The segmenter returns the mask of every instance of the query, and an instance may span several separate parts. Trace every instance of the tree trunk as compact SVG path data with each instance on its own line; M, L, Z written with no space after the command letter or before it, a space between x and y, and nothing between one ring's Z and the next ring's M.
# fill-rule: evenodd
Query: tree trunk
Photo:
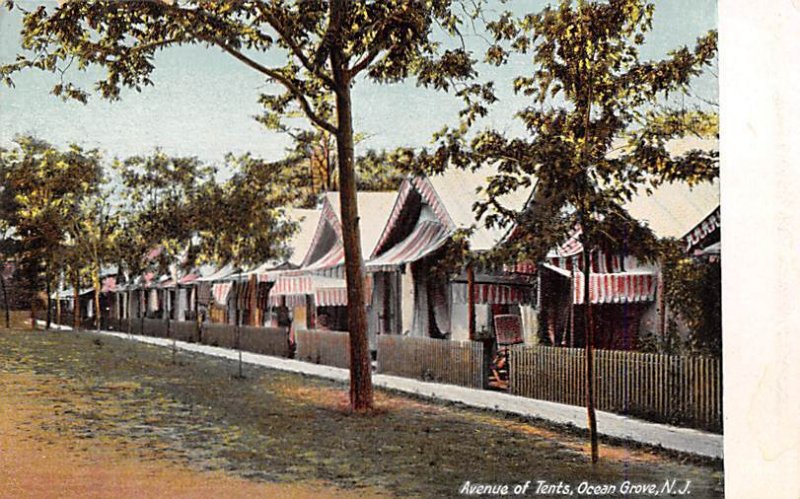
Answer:
M5 323L5 328L10 328L10 306L9 304L5 279L1 272L2 272L6 269L0 269L0 287L2 287L3 299L4 303Z
M31 289L30 307L31 319L31 329L36 329L36 300L37 302L36 291L33 289Z
M48 330L51 328L52 317L51 312L52 308L51 287L51 280L48 274L46 278L46 290L47 296L46 305L47 303L46 320L45 329Z
M128 303L126 311L127 327L127 334L130 335L132 334L132 319L133 321L132 312L133 296L133 292L130 288L126 291L127 297L127 301ZM126 280L126 283L129 287L130 282Z
M62 325L61 297L61 289L62 275L60 272L59 275L57 289L57 293L55 307L56 322L59 326L59 330Z
M73 297L74 301L73 314L73 331L77 331L80 327L80 279L79 274L75 271L73 279Z
M593 463L598 462L598 443L597 426L595 410L594 377L593 353L594 347L594 333L591 302L590 291L591 262L589 245L584 242L583 254L584 278L584 318L585 340L585 358L586 362L585 366L586 382L586 404L587 408L591 447L591 458Z
M101 321L100 298L100 292L101 290L99 282L99 277L96 277L94 284L94 297L95 319L95 329L99 332L101 328Z
M261 320L258 307L258 278L256 275L252 275L249 280L248 285L249 286L248 303L249 314L248 323L251 326L261 326Z
M336 91L337 131L336 136L338 157L342 231L344 246L348 303L347 307L350 342L350 396L351 408L355 411L370 411L373 407L373 391L371 375L371 360L368 343L367 330L368 326L365 305L364 269L362 257L357 201L356 182L354 167L354 139L352 118L351 81L343 51L342 36L343 18L349 6L347 0L333 0L330 5L332 35L331 60Z
M468 314L468 325L469 339L474 342L477 338L475 318L474 287L474 269L472 264L469 264L467 268L467 292Z
M195 282L194 289L194 301L193 305L195 314L196 327L197 341L198 344L202 343L202 323L201 318L199 314L199 293L200 289L199 285Z

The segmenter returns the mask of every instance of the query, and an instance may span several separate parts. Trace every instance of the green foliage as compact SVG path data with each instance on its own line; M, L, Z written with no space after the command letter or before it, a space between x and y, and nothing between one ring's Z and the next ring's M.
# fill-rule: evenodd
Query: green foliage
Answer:
M377 151L370 149L356 159L355 166L357 177L357 186L360 191L386 191L397 190L404 179L411 170L411 164L414 154L412 150L407 148L398 148L392 151L381 150Z
M273 128L281 127L282 117L303 114L318 128L335 134L337 128L333 115L333 97L360 74L376 82L396 82L415 74L420 85L440 89L451 89L459 80L473 75L473 61L463 48L442 51L430 36L435 30L457 35L460 21L456 13L458 2L443 0L410 3L404 0L335 2L278 0L246 2L168 1L141 1L121 2L107 0L91 2L64 2L52 9L42 5L24 14L22 46L26 53L20 55L15 63L0 68L0 76L11 85L13 74L26 68L62 73L74 62L78 70L97 64L106 70L105 78L96 82L96 91L105 98L118 99L123 86L139 90L152 84L153 57L156 52L170 46L193 43L216 46L284 88L286 92L261 96L266 111L259 119ZM85 101L90 93L71 82L57 84L52 90L56 95ZM269 67L260 62L257 54L275 50L288 55L284 66ZM14 2L6 0L6 7L14 8Z
M686 347L693 352L721 355L722 349L721 292L721 265L717 262L711 262L689 257L682 252L679 243L668 244L664 252L663 271L665 286L665 298L670 309L676 312L678 317L688 330L689 335ZM670 330L675 330L678 324L670 324Z
M287 181L286 170L281 163L265 163L249 155L227 158L228 167L234 175L222 184L216 178L216 168L204 164L194 157L171 157L159 150L148 156L134 156L116 164L122 183L124 235L120 239L120 256L133 276L147 269L159 272L171 272L178 266L189 268L200 262L219 264L230 262L240 265L260 263L279 256L284 252L283 243L293 229L284 220L283 207L293 202L296 193Z
M509 137L496 130L484 130L467 137L480 101L491 102L494 96L470 101L460 128L438 133L439 149L428 157L433 169L442 169L448 164L467 168L488 163L496 164L499 172L486 186L488 201L476 203L476 212L480 218L490 209L497 214L484 220L488 226L516 226L517 243L505 249L540 259L548 249L563 241L577 223L582 227L585 246L626 246L631 253L647 258L657 250L652 232L629 218L621 207L641 189L649 189L664 181L679 180L692 184L718 177L717 153L694 149L676 157L667 152L668 140L692 134L705 136L716 135L715 113L704 110L663 109L659 103L672 93L686 92L693 77L715 62L717 34L713 31L698 39L694 48L680 47L658 62L641 60L639 51L651 27L654 5L642 0L612 0L601 2L563 0L536 13L517 18L507 12L487 25L494 39L485 57L489 63L504 64L513 53L531 56L530 73L514 79L514 92L529 97L529 104L515 113L529 134L523 137ZM503 194L519 189L535 191L533 201L521 213L507 208L499 200ZM609 231L613 222L623 224L616 234Z
M195 249L200 260L213 263L230 262L238 266L258 264L286 256L285 240L296 230L296 225L286 220L284 207L294 202L297 195L286 183L286 170L282 163L267 163L246 155L238 158L228 156L228 166L235 171L233 176L223 184L210 184L194 202L194 207L197 217L195 225Z
M0 149L0 213L4 230L17 242L13 246L23 273L34 291L40 289L43 273L46 280L53 280L64 266L81 258L86 258L85 254L72 250L71 246L76 240L76 229L84 223L87 203L98 194L98 187L103 178L99 152L95 150L86 151L76 145L71 145L65 150L59 150L46 142L28 135L15 138L16 147L10 150Z
M126 251L120 253L120 258L131 273L135 275L148 268L159 272L168 272L171 266L184 255L195 230L202 219L198 209L200 205L198 199L213 182L216 171L192 157L171 157L159 150L148 156L135 156L114 163L122 182L121 199L123 204L121 208L125 235L120 239L120 245ZM157 257L148 259L148 253L156 249Z

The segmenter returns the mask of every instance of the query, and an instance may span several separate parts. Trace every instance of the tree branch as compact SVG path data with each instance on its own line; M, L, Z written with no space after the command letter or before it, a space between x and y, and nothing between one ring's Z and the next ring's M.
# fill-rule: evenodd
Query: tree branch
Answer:
M303 93L293 81L275 69L264 66L218 38L206 36L199 32L194 35L209 44L218 46L251 68L281 83L295 98L308 118L317 126L333 134L337 134L337 128L319 116L314 110ZM203 14L183 9L165 0L159 0L160 5L168 9L183 15L188 15L192 17ZM292 41L273 26L290 46L294 45ZM308 61L296 45L296 50L292 50L303 60ZM335 85L330 88L335 91Z
M368 67L375 59L380 53L383 49L383 47L379 45L376 45L365 54L363 58L355 64L354 64L350 70L351 77L355 77L359 73ZM388 48L390 51L394 44Z
M275 69L266 67L255 61L222 41L212 39L205 37L204 40L221 48L237 59L259 72L266 75L282 84L297 100L303 111L314 124L330 133L337 134L337 127L320 117L314 110L302 92L293 81Z
M319 66L313 64L309 58L303 52L299 45L290 37L285 28L272 13L266 10L262 4L257 1L257 7L261 15L274 30L278 33L281 38L287 45L295 56L300 60L304 67L314 75L322 80L324 84L332 90L335 90L335 83L332 78L320 70Z

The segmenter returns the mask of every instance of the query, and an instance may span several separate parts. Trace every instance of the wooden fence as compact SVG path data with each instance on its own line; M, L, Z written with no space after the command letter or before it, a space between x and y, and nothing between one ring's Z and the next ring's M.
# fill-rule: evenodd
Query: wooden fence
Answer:
M170 332L172 337L180 341L191 342L199 342L199 335L198 326L196 321L174 321L170 321Z
M596 406L599 410L631 415L659 422L686 425L717 431L722 429L722 367L720 358L693 356L680 356L634 352L596 350L594 359ZM581 349L540 346L517 346L510 349L509 362L509 391L516 395L580 406L585 404L585 351Z
M146 336L161 337L167 337L167 324L165 320L157 319L153 319L145 318L143 321L143 329L142 334Z
M289 333L287 328L242 326L240 340L242 349L246 351L273 356L285 357L289 357L290 353Z
M106 330L120 332L127 332L128 324L128 319L107 318L103 318L101 325L101 329Z
M345 368L349 368L350 359L349 344L349 333L337 331L303 330L297 330L296 335L296 359L307 362Z
M438 339L393 335L378 335L378 371L382 373L476 388L482 388L484 380L483 365L483 344L479 342L460 342Z
M236 327L232 325L223 324L205 323L202 327L202 333L201 340L203 344L227 348L237 348Z

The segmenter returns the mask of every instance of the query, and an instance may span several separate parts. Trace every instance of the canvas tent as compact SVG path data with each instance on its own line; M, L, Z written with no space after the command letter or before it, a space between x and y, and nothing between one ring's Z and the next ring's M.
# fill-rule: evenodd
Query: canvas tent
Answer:
M381 312L372 316L371 328L383 334L402 334L463 339L468 338L466 282L450 276L434 276L430 270L443 248L458 230L471 230L467 240L470 250L478 252L491 249L504 236L501 228L488 228L476 220L473 203L486 195L480 189L497 170L489 165L474 171L451 168L442 174L429 177L419 176L406 178L400 188L391 215L367 263L367 270L372 273L375 284L373 308ZM478 319L484 329L491 327L489 308L495 304L521 299L525 293L519 291L519 282L504 282L496 276L486 275L481 287ZM511 209L522 209L528 194L520 191L508 195L500 200Z
M637 339L642 333L663 331L666 310L663 301L663 286L659 264L642 262L624 252L624 241L618 250L606 252L595 249L590 256L591 268L589 288L589 302L595 305L596 341L597 348L622 349L637 349ZM664 183L649 194L641 190L624 207L631 216L648 226L658 238L691 239L693 228L704 234L718 228L719 189L717 181L690 186L683 182ZM543 334L552 344L581 346L583 326L578 323L582 314L574 314L573 306L582 306L586 300L584 288L585 274L581 257L580 228L563 244L549 253L546 259L537 266L539 273ZM674 153L698 147L714 148L714 141L676 141L667 147Z
M291 310L291 317L294 325L299 328L314 327L317 313L327 315L332 329L347 329L345 310L347 303L340 205L338 192L329 192L322 198L318 222L313 232L313 236L299 268L274 271L270 276L275 278L275 284L270 292L269 300L272 307L286 307ZM363 254L368 255L373 249L387 221L396 196L395 192L362 192L357 195L360 222L359 226ZM369 298L372 281L368 278L366 284Z

